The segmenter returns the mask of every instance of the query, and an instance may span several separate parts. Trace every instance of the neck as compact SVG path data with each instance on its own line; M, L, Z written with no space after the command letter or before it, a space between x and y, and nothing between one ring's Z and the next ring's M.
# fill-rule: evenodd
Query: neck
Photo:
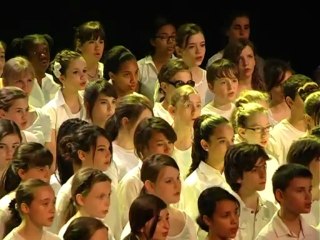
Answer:
M286 211L285 209L281 207L278 213L278 215L280 218L285 224L289 229L289 230L293 232L298 233L300 232L300 225L301 227L300 218L300 214L297 214L290 211Z
M255 191L245 189L242 187L241 187L238 193L238 194L247 207L253 209L257 211L258 209L258 204L259 196L257 192Z
M90 217L90 215L82 208L80 208L77 212L72 218L76 218L84 216L86 217Z
M45 72L37 70L39 71L35 72L35 76L37 80L39 85L42 86L42 80L45 76Z
M202 68L201 68L198 66L192 66L188 69L191 71L192 75L193 82L194 81L196 82L194 83L199 83L202 79Z
M158 52L155 52L153 56L152 54L152 59L158 71L160 71L160 70L164 64L168 62L168 61L171 57L171 55L166 54Z
M222 174L224 169L224 159L218 159L213 156L210 155L210 152L208 155L208 158L206 162L207 164L217 170Z
M24 219L18 228L18 233L25 239L39 240L41 239L43 234L43 230L42 226L37 226L30 221Z
M269 107L270 105L270 108L278 109L282 109L284 108L289 109L288 105L287 104L284 100L281 102L275 102L275 101L271 99L270 102Z
M178 124L175 122L174 122L173 127L174 131L175 131L177 136L177 140L174 145L180 150L185 150L191 147L192 143L193 133L193 129L189 126L184 125L186 124Z
M225 110L225 111L230 109L231 107L231 102L226 103L226 101L219 101L219 99L214 99L213 104L214 107L221 110Z
M130 136L130 135L126 130L122 129L120 129L117 138L115 139L115 143L119 146L125 149L129 150L134 149L133 138L133 136Z
M92 120L92 124L98 126L102 128L106 127L105 126L106 121L98 121L93 118Z
M161 103L162 107L166 110L168 110L169 102L165 97L164 99Z
M315 201L319 201L320 199L320 194L319 183L317 183L313 184L314 187L312 189L312 200Z
M228 240L231 238L223 237L219 236L210 229L209 228L208 237L207 235L207 240Z
M288 117L288 122L297 129L301 131L307 131L307 126L306 122L304 118L304 116L302 116L298 115L291 111L291 114L289 118Z

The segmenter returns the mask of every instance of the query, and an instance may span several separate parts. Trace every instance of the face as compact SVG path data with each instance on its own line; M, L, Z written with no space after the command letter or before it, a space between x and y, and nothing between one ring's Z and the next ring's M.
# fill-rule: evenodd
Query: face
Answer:
M3 69L5 62L5 50L0 42L0 77L1 77L3 70Z
M189 99L187 100L179 100L174 108L173 116L175 123L180 122L185 125L188 126L192 127L195 119L199 117L200 116L201 108L201 98L199 94L197 93L193 93L189 95Z
M21 141L18 135L16 134L11 134L4 136L0 141L0 171L6 168L11 161L13 156L13 154L16 148L20 145Z
M93 167L102 171L103 171L107 170L110 165L111 161L110 143L104 136L97 136L96 146L95 150L92 146L92 149L88 152L83 152L85 158L82 164L84 166L89 167Z
M165 55L170 56L174 53L175 49L176 41L175 42L176 34L176 29L173 25L169 24L168 24L161 27L156 34L155 39L154 37L151 41L151 45L155 48L155 53L161 55Z
M99 62L102 57L104 49L105 43L99 36L95 41L94 39L84 42L83 44L79 49L82 55L86 60L88 63L95 62Z
M246 141L250 144L258 144L262 146L262 147L266 147L270 136L269 132L271 128L271 126L267 113L259 112L261 113L256 113L249 117L248 117L247 121L246 128L239 128L239 135Z
M312 198L311 189L312 191L312 186L311 179L307 178L304 178L298 177L291 180L287 188L283 193L281 190L277 190L276 194L277 198L281 205L286 207L288 211L298 214L305 213L309 213L311 208Z
M312 184L315 188L315 186L319 186L320 182L320 156L318 157L317 157L311 161L308 167L311 172L313 177L312 180Z
M174 143L168 140L166 136L163 133L159 132L153 132L152 136L148 142L148 146L144 149L143 154L144 158L153 154L165 154L170 156L172 155Z
M255 58L253 50L250 46L245 46L240 55L240 59L238 64L239 68L239 75L240 75L239 79L244 79L251 78L256 64Z
M89 240L99 240L103 239L105 240L109 240L108 235L108 230L106 228L103 228L96 230L94 234L91 236Z
M292 114L293 114L298 117L299 116L300 118L304 118L305 113L304 108L304 102L298 93L297 95L296 93L295 99L290 101L289 105L291 109ZM287 99L289 98L290 100L290 97L287 97Z
M178 81L182 81L183 83L187 84L188 81L192 80L192 76L190 71L188 70L182 70L178 72L170 79L170 82L162 82L161 84L161 88L164 90L165 94L166 101L170 102L170 100L174 91L176 88L177 87L173 84Z
M36 72L46 72L49 66L50 62L50 50L47 42L45 41L40 41L42 42L35 43L29 53L29 60L32 64Z
M292 72L288 71L287 70L284 76L283 81L281 81L279 85L273 87L270 92L272 101L276 103L282 103L284 100L284 94L282 85L292 74Z
M1 118L8 119L13 121L19 126L20 130L22 130L26 129L28 121L28 113L29 109L28 100L27 98L21 98L13 101L13 103L9 109L7 110L9 111L5 111L2 109L0 110Z
M92 109L92 119L93 123L98 125L104 127L105 122L114 114L115 110L116 100L115 98L111 96L107 96L103 94L99 94L99 95Z
M41 186L43 187L38 187L34 192L34 198L31 203L29 207L25 204L21 204L24 205L24 206L22 210L24 214L28 216L28 217L36 226L43 227L43 226L48 227L52 225L54 219L55 209L55 195L53 190L51 186Z
M213 234L217 236L217 239L231 239L235 238L236 235L238 230L239 224L239 208L237 204L233 201L229 200L222 200L218 202L217 201L215 211L212 216L207 218L207 223L209 227L209 229L212 229Z
M238 87L238 80L236 76L233 76L233 78L223 78L217 79L213 84L213 88L212 88L215 98L214 96L215 100L216 101L220 104L226 104L230 103L234 101L237 95Z
M226 123L223 123L216 127L216 128L213 133L210 137L208 142L204 140L201 140L206 143L207 147L205 149L209 150L208 151L208 159L217 159L219 163L220 162L223 162L225 154L229 146L233 144L234 134L234 133L233 129L231 125Z
M164 209L160 211L159 215L158 220L155 231L153 235L154 236L150 236L150 239L155 240L166 240L168 235L170 225L169 224L169 213L167 209ZM152 218L146 223L144 232L150 233L150 232L154 218Z
M8 79L8 84L9 86L13 86L17 87L21 89L28 95L29 95L32 89L34 82L34 74L29 72L24 72L20 74L20 78Z
M30 179L39 179L49 183L50 179L52 173L50 169L50 166L40 166L36 167L32 167L25 171L26 170L19 169L19 175L23 181Z
M180 198L181 188L181 183L179 170L173 167L167 166L166 166L161 169L157 178L156 183L152 183L152 190L151 190L153 194L159 197L165 202L168 204L175 203L179 202Z
M242 179L239 179L239 183L241 184L241 188L247 189L253 192L258 191L264 190L265 189L266 177L266 160L259 158L254 167L249 171L247 171L243 172L243 176Z
M232 42L236 41L240 39L249 39L250 35L250 22L249 18L245 16L240 16L242 17L236 17L232 23L232 24L228 30L227 30L226 34L229 39L230 42Z
M111 184L108 180L104 182L99 182L94 184L91 189L87 196L83 196L83 201L81 205L81 207L88 215L89 216L99 218L104 218L108 212L109 207L110 203L111 188Z
M201 65L205 55L206 50L206 46L205 39L203 34L199 32L199 33L190 36L189 41L184 45L186 45L184 49L181 49L177 51L180 52L181 50L181 55L185 63L190 67L199 66Z
M84 90L86 86L88 81L87 70L87 66L86 62L83 57L80 57L75 59L70 62L65 75L61 75L60 80L62 83L65 89L69 91L77 92L81 90Z
M110 76L115 87L117 91L119 97L127 95L132 93L137 90L138 82L139 71L137 61L134 59L123 62L121 65L118 72L116 73L111 73Z

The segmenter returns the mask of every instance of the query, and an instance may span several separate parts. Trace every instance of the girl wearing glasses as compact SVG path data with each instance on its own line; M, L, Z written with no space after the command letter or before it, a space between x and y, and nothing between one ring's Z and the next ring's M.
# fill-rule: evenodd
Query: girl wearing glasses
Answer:
M206 71L199 66L202 64L206 51L206 45L205 40L204 33L200 26L194 23L187 23L182 25L177 29L176 46L176 50L177 54L188 66L192 74L193 79L195 82L195 88L199 93L201 97L202 107L211 100L212 100L212 96L209 91L207 81L206 75Z
M158 76L159 79L160 89L163 95L162 99L160 99L160 102L155 102L153 110L154 116L160 117L164 119L171 125L173 124L173 119L171 115L168 111L168 108L170 104L170 100L173 93L175 89L184 85L188 85L195 86L195 82L192 80L192 76L190 71L188 67L183 60L179 59L170 59L161 69Z
M272 126L270 122L268 114L268 110L261 105L257 103L240 103L237 107L236 111L234 115L234 126L236 134L235 143L246 142L250 144L258 144L266 150L267 145L269 144L270 130ZM279 166L278 161L270 154L268 154L270 159L269 161L266 161L267 167L267 172L266 185L265 189L261 192L261 196L266 199L275 202L272 187L272 177L274 173Z

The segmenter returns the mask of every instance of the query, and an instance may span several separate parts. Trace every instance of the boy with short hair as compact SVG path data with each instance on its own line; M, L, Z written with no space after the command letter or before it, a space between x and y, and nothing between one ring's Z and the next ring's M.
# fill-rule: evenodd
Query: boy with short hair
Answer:
M236 106L233 103L237 96L238 92L238 77L237 79L238 72L237 67L234 63L229 60L225 59L219 59L208 66L207 71L207 76L208 88L214 94L213 100L203 107L201 111L201 115L206 114L211 114L216 113L230 120L232 114Z
M276 211L279 209L270 201L263 199L258 192L265 189L266 181L266 161L270 159L262 146L258 144L250 144L245 142L241 142L232 146L230 146L226 153L224 169L225 177L227 182L235 193L234 194L239 200L241 209L240 212L240 221L238 233L236 239L253 240L264 226L269 222Z
M279 167L273 176L272 180L273 184L273 191L276 199L280 205L279 211L274 215L272 219L261 231L255 240L271 240L281 239L285 240L298 239L306 239L315 240L320 239L320 232L315 228L307 224L301 215L301 214L310 212L311 206L312 196L311 192L312 188L312 173L304 165L292 163L290 164L286 164Z

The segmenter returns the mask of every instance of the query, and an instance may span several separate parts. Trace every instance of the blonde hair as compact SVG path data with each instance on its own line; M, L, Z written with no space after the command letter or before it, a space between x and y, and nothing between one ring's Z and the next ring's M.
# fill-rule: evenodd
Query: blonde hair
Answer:
M183 101L183 103L184 103L189 100L189 96L192 94L198 94L197 90L189 85L185 85L175 89L175 90L170 100L170 105L175 106L176 106L178 102Z
M269 96L266 92L262 92L257 90L245 90L241 92L235 102L236 107L237 106L240 106L241 104L248 103L252 102L259 103L262 101L269 103Z

